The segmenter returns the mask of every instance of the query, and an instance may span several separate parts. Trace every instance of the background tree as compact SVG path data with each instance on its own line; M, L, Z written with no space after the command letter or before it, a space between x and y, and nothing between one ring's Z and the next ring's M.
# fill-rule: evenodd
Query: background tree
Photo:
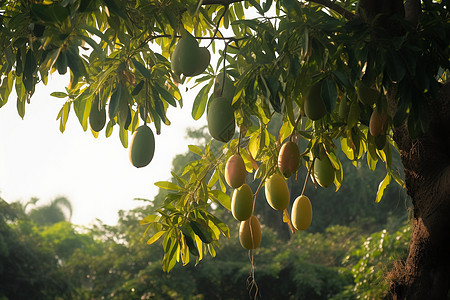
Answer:
M72 213L72 206L70 201L65 197L57 197L48 204L36 207L31 209L28 213L29 216L32 221L41 226L54 224L65 221L70 221ZM37 201L36 197L32 204L35 205ZM28 206L29 202L23 207L26 208Z
M214 254L216 246L211 241L230 234L227 226L207 209L213 203L230 208L223 176L224 162L235 152L242 153L249 172L254 169L254 177L263 180L275 170L277 155L282 142L289 137L306 140L306 149L301 149L303 164L311 170L316 156L326 156L332 161L337 189L343 184L344 168L336 149L340 147L348 159L354 161L365 159L373 171L379 161L385 165L386 174L377 193L377 202L392 179L403 185L400 175L392 166L392 151L398 147L404 168L406 188L412 199L414 224L408 259L393 270L390 289L396 298L446 298L449 287L448 272L450 243L447 238L450 222L446 217L450 211L448 141L449 85L445 84L449 67L449 17L447 1L317 1L253 1L220 0L155 2L80 0L32 2L2 0L0 4L0 40L2 81L0 91L0 106L5 104L13 87L16 91L18 113L23 117L37 82L46 83L50 72L70 73L70 83L65 92L54 92L54 96L67 99L58 116L62 132L72 106L83 128L87 130L92 103L103 109L108 103L109 119L105 132L109 137L116 123L123 146L128 146L128 132L137 129L140 116L160 133L162 123L170 125L165 113L169 106L183 105L177 83L186 83L186 76L170 69L169 57L179 39L191 32L200 40L212 41L208 49L221 48L217 67L210 66L195 82L203 85L193 103L192 116L199 119L216 93L211 92L217 74L229 75L234 81L233 111L240 135L224 145L218 157L209 144L202 149L191 145L190 150L202 158L183 168L189 179L175 176L176 183L160 182L158 186L171 190L157 214L142 219L156 232L151 241L162 238L165 255L162 268L169 271L180 257L185 264L190 251ZM307 100L312 92L323 101L319 115L309 115ZM276 135L270 134L266 127L276 114L282 115L283 122ZM258 15L253 19L244 19L244 8L253 7ZM371 126L369 121L374 113L382 126ZM203 224L204 230L193 232L195 224ZM229 29L229 36L222 34L220 26Z

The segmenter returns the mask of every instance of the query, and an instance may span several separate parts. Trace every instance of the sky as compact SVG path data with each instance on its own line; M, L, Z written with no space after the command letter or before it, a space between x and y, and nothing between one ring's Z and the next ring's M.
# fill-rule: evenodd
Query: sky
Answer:
M149 124L155 135L155 156L148 166L139 169L132 166L128 157L128 150L122 146L116 126L110 138L105 138L104 128L96 139L89 129L84 132L72 108L64 133L59 132L59 122L56 118L65 100L49 96L53 91L64 91L68 78L53 74L47 86L40 84L31 99L31 103L27 105L24 120L18 115L16 107L16 95L12 92L6 105L0 108L0 197L9 202L20 201L25 203L33 197L39 198L37 205L45 204L59 196L65 196L72 202L73 208L72 223L79 225L88 225L94 223L97 218L109 225L117 224L119 210L127 210L146 204L133 199L138 198L152 199L158 192L155 182L170 179L172 160L176 154L187 152L189 141L185 139L187 127L199 128L207 124L204 116L196 122L190 115L194 96L183 93L183 109L168 107L168 117L172 124L168 126L162 125L161 135L156 135L155 125ZM186 86L180 86L180 90L185 90Z

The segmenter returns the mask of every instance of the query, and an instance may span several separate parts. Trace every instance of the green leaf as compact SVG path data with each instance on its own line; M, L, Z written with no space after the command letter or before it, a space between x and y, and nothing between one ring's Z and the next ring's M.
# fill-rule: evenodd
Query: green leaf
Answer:
M110 98L108 111L110 119L113 119L115 116L120 101L122 84L119 82L116 89L113 93Z
M181 230L185 239L187 245L191 254L197 257L199 256L199 252L197 247L193 239L188 231L185 227L181 227Z
M160 231L158 232L151 237L147 242L148 245L150 245L157 241L160 237L167 233L167 231Z
M1 107L7 103L9 97L12 90L13 83L14 79L12 72L10 72L7 77L8 78L3 78L3 81L0 87L0 107Z
M128 146L128 130L124 129L123 127L119 126L119 137L122 144L124 148L127 148Z
M141 63L134 58L132 58L132 61L135 67L146 79L150 79L151 78L151 74L149 70Z
M213 82L213 80L212 80L200 90L195 99L193 105L191 114L194 120L198 120L204 113L206 106L208 98L208 94L212 86Z
M139 224L142 225L150 224L154 222L157 222L159 220L160 216L156 215L149 215L144 218L145 219L140 220Z
M74 110L77 117L84 131L86 131L88 126L88 119L90 112L92 103L91 99L86 96L84 92L73 102Z
M100 56L104 56L104 54L103 50L100 45L96 43L93 39L87 36L83 35L79 37L82 39L91 46L96 53Z
M229 195L224 192L220 190L214 190L210 191L210 193L212 196L213 200L217 201L219 203L225 208L230 211L231 211L231 199Z
M163 189L175 191L184 191L184 188L181 187L176 184L172 183L173 182L164 181L160 181L155 183L154 182L155 186L156 186Z
M188 145L189 150L194 153L202 157L203 157L203 153L200 147L199 147L195 145Z
M120 17L125 20L129 19L127 17L127 16L122 8L117 4L115 0L103 0L103 1L108 8L109 11L114 14Z
M403 63L403 60L401 56L396 52L387 52L386 57L386 68L387 74L391 80L391 81L396 82L400 82L404 77L406 73L406 69Z
M49 95L57 98L65 98L69 96L67 93L61 92L53 92Z
M227 225L215 216L209 213L208 212L208 217L219 229L225 237L230 238L230 231Z
M134 88L131 94L133 96L134 96L138 95L140 91L141 91L143 87L145 82L143 81L145 80L141 80Z
M66 102L61 109L57 117L60 121L60 131L63 133L65 130L65 126L68 119L70 108L70 106L71 102Z
M113 127L114 123L111 119L107 124L105 131L105 136L107 137L111 136L111 135L113 131Z
M30 49L27 51L25 63L24 67L22 80L25 88L28 93L32 92L34 89L34 74L37 68L37 66L35 58L33 51Z
M390 183L391 179L391 176L388 172L385 177L381 183L379 185L376 197L376 203L378 203L380 202L385 190Z
M169 104L174 107L176 107L177 106L175 98L165 89L159 86L160 85L155 85L155 87L158 92L162 98L163 99Z
M110 39L102 32L96 28L86 24L80 24L80 28L85 30L92 34L96 35L102 39L102 40L108 44L110 48L114 48L114 47Z
M206 228L199 223L195 221L190 221L190 223L189 223L191 227L194 232L202 241L203 242L207 244L211 243L213 240L210 233L209 232Z

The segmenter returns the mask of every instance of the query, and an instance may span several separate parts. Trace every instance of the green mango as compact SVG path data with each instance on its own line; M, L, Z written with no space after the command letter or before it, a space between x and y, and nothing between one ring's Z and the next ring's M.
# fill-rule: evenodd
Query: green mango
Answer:
M192 76L196 76L202 74L206 69L210 63L211 56L207 48L205 47L201 47L200 46L199 51L197 66L196 70Z
M202 52L201 52L197 41L190 33L186 32L179 40L172 54L171 67L173 72L178 75L183 74L187 76L193 76L199 68L198 66Z
M329 187L334 181L335 177L335 170L328 156L324 156L324 157L320 159L319 157L316 158L314 164L314 176L319 185L325 188Z
M232 198L231 207L232 213L234 218L239 221L243 221L249 219L253 212L253 194L251 189L248 184L244 184L238 188L234 190Z
M256 216L252 215L250 218L240 223L239 234L239 239L241 244L244 249L250 250L258 248L261 242L261 226Z
M232 107L230 103L227 99L223 97L213 98L210 102L207 113L207 120L208 128L209 132L213 138L219 141L226 142L230 141L233 136L235 132L235 121L234 112Z
M106 112L105 108L100 107L99 98L98 93L94 98L94 99L92 103L90 112L89 117L89 123L92 130L96 132L100 132L104 127L106 123Z
M304 106L304 110L307 117L313 121L318 120L325 116L327 112L326 107L321 95L321 90L322 82L318 82L311 87L305 99Z
M223 72L222 72L216 77L215 81L214 90L214 96L217 97L223 97L229 100L230 103L232 103L235 93L235 88L233 80L229 77L227 76L225 77L225 81L223 80L224 76Z
M153 133L151 129L146 125L142 125L137 128L132 137L129 150L129 158L133 166L138 168L143 167L149 164L153 157L155 149L155 141Z
M380 94L377 90L371 87L365 82L361 80L357 82L356 83L356 91L358 98L364 105L371 106L375 103L378 98Z

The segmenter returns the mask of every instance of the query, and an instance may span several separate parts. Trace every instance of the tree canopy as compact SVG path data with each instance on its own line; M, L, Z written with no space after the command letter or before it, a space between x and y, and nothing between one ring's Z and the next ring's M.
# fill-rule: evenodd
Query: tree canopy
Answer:
M406 186L413 199L416 220L421 223L422 214L418 202L421 196L411 187L419 185L427 160L416 165L410 160L417 151L410 145L430 145L443 128L436 124L447 117L441 94L449 69L449 14L447 1L339 1L251 0L155 1L75 0L13 1L1 0L0 5L0 33L1 67L0 106L5 105L13 88L17 94L17 111L22 118L38 83L47 83L52 73L70 74L70 82L65 91L56 91L51 95L67 100L58 115L62 132L72 108L85 132L90 126L95 137L102 128L93 127L92 109L107 110L109 118L104 132L108 137L116 127L123 145L127 148L129 132L134 132L141 123L148 124L159 134L163 134L163 124L170 125L166 112L184 104L179 88L200 87L190 109L194 120L218 110L214 118L231 111L230 123L220 127L209 126L211 135L222 142L217 150L210 142L202 147L190 144L189 149L199 158L186 165L181 175L173 173L174 182L157 182L157 186L170 191L158 212L146 217L140 222L157 231L148 241L149 245L162 237L164 252L163 269L168 271L179 261L186 265L193 255L198 262L206 254L215 255L215 245L221 236L230 237L229 227L214 215L214 206L221 205L230 209L231 201L224 173L225 163L235 152L242 156L246 170L260 185L253 191L255 199L270 176L278 172L278 156L283 143L288 140L300 146L300 165L307 170L304 184L322 185L315 167L327 160L331 180L338 191L345 182L346 173L341 160L363 161L374 171L378 163L384 165L386 172L374 198L379 202L386 187L393 181L404 187L401 172L392 165L392 153L400 148L407 173ZM179 59L179 55L193 56L199 42L204 48L202 56L212 53L217 59L216 65L188 68L196 60ZM281 120L277 132L269 132L268 125L277 118ZM294 233L287 208L282 217ZM437 173L447 174L443 164ZM245 18L251 8L255 16ZM431 176L431 182L444 182Z

